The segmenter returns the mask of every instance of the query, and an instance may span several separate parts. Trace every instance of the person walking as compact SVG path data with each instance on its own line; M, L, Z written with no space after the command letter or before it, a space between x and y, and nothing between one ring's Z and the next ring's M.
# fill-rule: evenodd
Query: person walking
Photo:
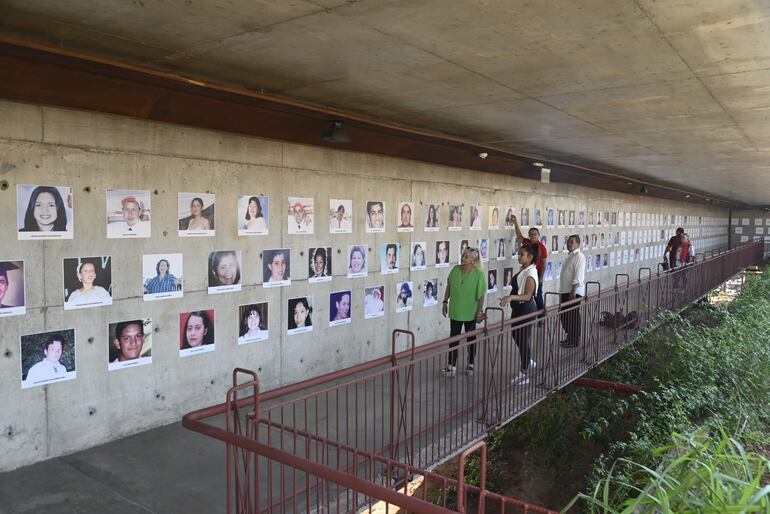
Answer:
M586 259L580 248L580 236L575 234L568 237L567 245L569 254L564 262L560 279L560 298L563 303L583 297L585 293L585 281ZM570 348L579 346L581 330L580 307L574 304L567 307L560 317L561 324L566 334L566 339L560 342L561 346Z
M486 278L481 266L479 250L469 247L463 252L460 264L453 267L448 278L442 308L442 315L450 318L450 337L459 335L464 328L466 333L475 329L477 323L483 320L483 313L484 301L487 290ZM458 350L451 350L449 354L448 365L441 370L442 374L450 378L455 376L458 357ZM474 343L468 346L468 360L465 371L470 375L474 373L474 367L476 344ZM459 342L450 343L450 348L457 347ZM475 335L466 339L470 342L475 340Z

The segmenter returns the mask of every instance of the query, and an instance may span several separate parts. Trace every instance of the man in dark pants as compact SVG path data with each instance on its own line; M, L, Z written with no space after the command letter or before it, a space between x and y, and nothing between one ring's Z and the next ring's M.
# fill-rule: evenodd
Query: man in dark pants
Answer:
M685 233L684 228L680 227L676 229L676 234L670 238L668 242L664 253L664 257L667 258L669 265L669 271L673 271L676 266L676 261L677 251L681 241L681 235Z
M560 279L560 290L562 303L581 298L585 295L585 280L586 258L580 249L580 238L577 234L568 237L567 245L569 254L564 262ZM566 334L566 339L559 343L564 347L572 348L579 346L581 331L581 324L579 303L565 307L566 311L560 315L560 320Z
M531 227L528 232L528 238L523 237L518 221L514 215L513 220L517 240L522 244L537 244L539 249L539 257L536 266L538 277L538 287L534 298L536 305L538 311L542 311L544 307L543 286L544 276L548 254L546 246L540 240L540 233L538 227Z

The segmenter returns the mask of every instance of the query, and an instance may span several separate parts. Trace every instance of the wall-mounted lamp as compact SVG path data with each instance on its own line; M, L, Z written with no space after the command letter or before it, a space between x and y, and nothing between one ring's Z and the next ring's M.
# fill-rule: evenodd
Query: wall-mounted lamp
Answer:
M541 169L544 165L543 163L539 162L533 162L533 165L536 167L541 167Z
M548 168L541 168L541 183L550 183L550 178L551 170Z
M346 143L351 141L343 126L343 121L339 120L333 120L330 122L330 126L324 133L322 139L324 141L332 143Z
M685 198L690 198L690 196L691 195L687 194L686 193Z
M479 154L478 152L478 157L482 159L486 159L488 157L488 153L486 152L480 152Z

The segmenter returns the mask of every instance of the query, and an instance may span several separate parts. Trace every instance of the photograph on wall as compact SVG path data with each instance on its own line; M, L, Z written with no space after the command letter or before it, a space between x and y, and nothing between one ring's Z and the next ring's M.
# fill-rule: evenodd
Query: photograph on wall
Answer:
M487 273L487 293L492 293L497 291L497 270L493 269L489 269Z
M509 291L512 289L514 272L512 267L507 267L503 269L504 282L503 287L503 291Z
M585 227L585 209L580 209L578 213L578 225L581 229Z
M63 288L64 302L64 309L69 310L112 305L112 291L111 256L98 256L96 257L68 258L63 259L63 270L64 284Z
M410 271L425 270L426 268L426 251L427 243L423 241L419 242L415 242L411 242L410 261Z
M602 224L602 211L596 211L595 222L596 226L601 226Z
M546 208L546 223L547 227L551 229L554 228L554 210L551 208Z
M383 243L380 247L381 274L393 274L398 272L399 270L400 245L397 243Z
M108 370L111 371L125 368L152 364L152 323L151 318L146 319L136 319L110 323L108 327Z
M331 234L348 233L352 233L353 219L352 200L348 199L329 199L329 228Z
M413 310L413 284L410 280L409 282L402 282L397 284L396 307L396 312L399 313Z
M72 188L61 186L17 185L17 224L19 240L58 239L72 239L74 231L73 202Z
M542 226L543 224L541 209L536 207L535 209L534 207L534 214L535 226Z
M288 197L288 216L287 220L288 234L291 235L314 234L314 199L305 197Z
M26 314L26 298L25 285L24 260L9 260L7 261L0 261L0 318L11 316Z
M575 227L575 212L574 210L570 210L569 212L568 210L568 226L571 227Z
M565 210L559 208L558 213L558 227L560 228L564 228L565 226Z
M269 235L269 197L256 195L239 195L237 205L238 236L265 235Z
M594 270L594 260L592 256L590 255L586 255L587 264L586 271L591 272Z
M368 276L367 249L365 245L353 245L348 246L347 273L347 278L359 278Z
M414 206L414 202L399 202L398 207L397 232L414 232L414 227L413 218Z
M477 205L470 205L470 230L482 230L482 225L481 206Z
M609 226L610 222L610 215L609 211L603 211L603 222L604 226ZM645 225L649 224L649 219L647 214L645 214Z
M433 278L424 280L423 287L423 307L433 306L438 304L438 278Z
M456 204L449 204L448 226L448 230L453 231L458 231L462 229L462 205Z
M594 227L595 224L594 221L595 216L594 211L589 211L588 214L588 220L587 227L592 228L590 227Z
M215 324L214 309L209 309L183 313L179 315L179 342L180 346L179 357L185 357L199 353L211 352L215 350L215 337L214 330Z
M507 259L506 252L506 239L502 237L495 239L496 255L496 260L501 261Z
M555 270L556 277L558 280L561 276L561 274L563 267L563 265L564 261L561 261L561 260L557 262Z
M450 246L450 242L447 240L440 240L435 242L435 267L440 268L449 267Z
M489 262L489 238L481 238L477 240L479 252L480 257L482 262Z
M553 235L551 239L551 244L550 253L553 254L557 254L559 250L559 236L557 235Z
M504 229L513 229L515 224L516 218L514 213L515 209L512 207L507 207L504 219Z
M365 288L364 295L364 318L367 319L384 316L384 285L380 285L372 287Z
M313 304L313 296L303 296L305 297L290 298L287 302L287 313L288 319L287 330L287 334L290 335L312 332L313 328L312 322Z
M610 223L611 225L616 226L617 225L617 221L618 215L617 211L613 211L611 214ZM659 224L657 223L656 223L654 224Z
M465 250L469 248L469 241L466 239L462 239L464 240L461 240L458 246L458 263L461 263L462 259L462 256L465 251Z
M530 212L529 208L521 208L521 210L520 223L521 227L529 227L530 223Z
M489 206L488 226L489 230L498 230L500 226L499 221L500 215L500 211L499 207L495 206Z
M238 344L242 345L266 340L269 338L268 315L268 302L260 302L262 303L245 304L239 306L239 323Z
M56 331L20 335L21 385L22 389L63 381L76 379L76 371L75 328Z
M204 236L213 237L215 234L215 195L210 193L200 193L178 192L178 233L179 237L191 237Z
M351 304L352 294L350 290L331 292L329 298L329 326L333 326L351 323Z
M380 233L385 232L386 227L385 208L385 202L378 200L370 200L366 202L365 208L366 230L367 233Z
M547 261L545 270L544 279L545 281L549 281L553 280L553 261Z
M291 258L291 251L287 248L271 249L264 250L262 255L263 273L263 288L286 286L291 284L290 272Z
M106 206L107 238L146 238L151 237L151 198L150 191L138 190L124 190L106 189Z
M210 294L241 291L241 250L228 250L226 251L217 251L209 253L208 264L208 293Z
M310 248L308 252L308 266L309 272L308 277L308 283L316 283L332 281L332 247L319 247L317 248Z
M147 254L142 256L143 270L143 301L151 301L178 298L183 297L183 254L179 253L171 254Z
M440 204L425 204L424 208L425 210L425 225L424 230L427 232L439 231L440 227Z

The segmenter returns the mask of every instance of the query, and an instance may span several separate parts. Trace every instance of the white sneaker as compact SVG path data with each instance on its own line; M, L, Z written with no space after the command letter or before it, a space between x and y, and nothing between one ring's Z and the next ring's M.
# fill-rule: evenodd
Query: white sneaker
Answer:
M441 369L441 374L448 378L452 378L456 376L456 367L454 366L445 366L447 367Z
M528 369L534 369L537 367L537 363L534 360L530 359Z
M525 385L529 383L529 377L525 373L521 372L511 381L511 384L516 385Z

